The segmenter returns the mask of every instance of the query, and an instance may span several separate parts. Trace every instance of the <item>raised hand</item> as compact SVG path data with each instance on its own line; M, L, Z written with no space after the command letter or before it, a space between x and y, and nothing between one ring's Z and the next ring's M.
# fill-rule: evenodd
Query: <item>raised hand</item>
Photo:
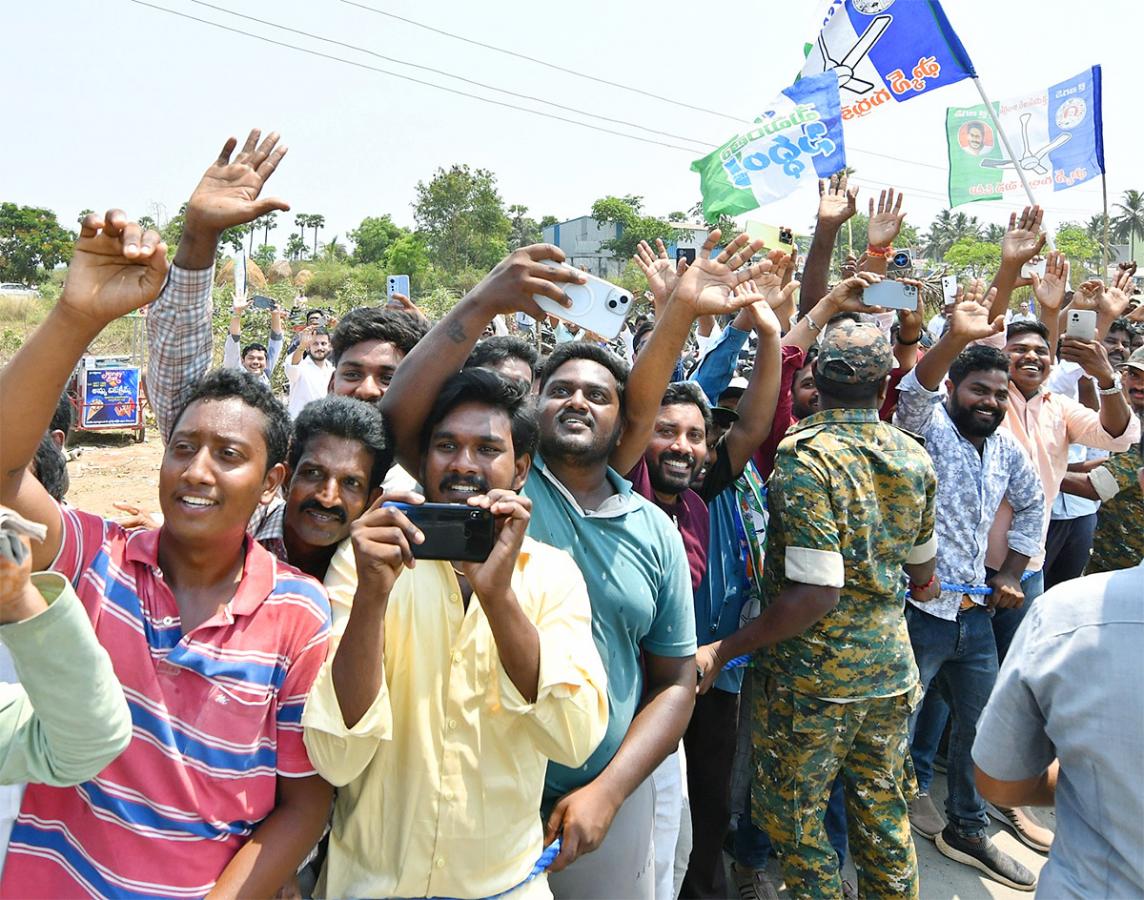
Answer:
M1079 285L1075 292L1069 308L1075 310L1090 310L1097 311L1103 302L1105 287L1104 283L1098 279L1089 279Z
M668 302L684 304L694 319L704 315L721 315L734 312L746 305L747 301L734 295L734 289L743 282L770 271L770 261L750 265L750 258L764 246L761 240L751 240L747 234L741 234L731 241L717 257L711 259L710 254L721 238L720 229L714 229L708 236L695 263L688 267Z
M912 310L899 310L897 314L899 322L899 335L905 334L910 335L910 339L919 334L924 327L924 307L922 286L921 282L911 279L902 279L902 283L912 285L918 289L918 302L916 308Z
M84 218L58 306L100 327L149 303L159 295L167 274L167 249L156 230L143 231L137 223L130 222L124 212L116 209L101 215L92 212Z
M1098 380L1112 380L1115 370L1109 359L1107 351L1102 342L1097 340L1088 341L1066 336L1061 341L1060 359L1079 364L1087 374Z
M783 288L779 277L772 272L758 276L767 282L767 286L762 290L756 280L748 280L735 289L736 297L746 300L745 312L749 314L752 327L761 335L766 334L778 335L781 329L775 310L784 304L797 287L797 283L792 283L794 287Z
M469 505L489 510L496 519L497 537L489 556L482 563L462 562L461 569L479 600L502 598L511 590L511 578L517 562L531 515L531 500L510 490L494 489L483 495L469 498Z
M856 275L859 269L859 261L852 253L847 255L840 267L840 274L843 279L847 279Z
M685 260L681 258L677 263L669 258L663 240L656 238L657 253L653 253L649 244L642 240L638 244L636 253L633 258L644 274L653 297L653 306L658 311L673 292L686 265Z
M1019 219L1016 213L1011 214L1008 230L1002 240L1002 262L1018 269L1039 253L1047 239L1041 228L1043 217L1043 211L1039 206L1025 207Z
M882 277L874 273L861 272L839 282L823 300L834 307L834 314L842 312L882 312L880 308L867 306L863 303L862 298L865 288L881 281Z
M876 209L872 196L869 203L868 242L870 246L878 248L892 246L894 241L898 237L906 214L900 212L904 195L898 192L895 199L895 192L892 187L881 192Z
M1100 318L1110 323L1116 319L1122 317L1128 311L1133 283L1133 275L1135 270L1120 269L1112 283L1098 303L1098 313Z
M1004 316L1000 315L991 320L989 316L991 304L996 292L996 288L992 288L984 300L968 299L957 303L952 311L947 328L946 336L968 343L990 337L1003 331L1005 327Z
M818 214L819 225L829 225L838 227L856 214L856 199L858 192L858 186L848 187L848 177L843 172L830 176L829 181L819 179L819 188L820 200Z
M241 317L245 311L250 307L250 300L244 295L236 294L232 300L232 315L235 317Z
M1063 303L1069 280L1070 265L1062 252L1052 251L1047 255L1045 276L1041 278L1035 272L1031 273L1031 281L1034 295L1038 304L1047 310L1058 311Z
M571 306L561 284L584 284L587 278L582 271L563 264L566 256L559 248L549 244L535 244L516 250L503 259L467 296L468 302L486 304L489 315L523 312L538 320L543 320L550 314L538 306L533 297L539 295L552 299L562 306Z
M206 170L187 203L185 219L188 230L198 230L218 234L227 228L246 224L274 210L287 211L290 205L277 197L259 198L265 183L274 172L288 150L285 146L278 146L279 135L274 131L259 143L260 129L252 129L241 151L231 160L237 141L233 136L227 140L215 162Z

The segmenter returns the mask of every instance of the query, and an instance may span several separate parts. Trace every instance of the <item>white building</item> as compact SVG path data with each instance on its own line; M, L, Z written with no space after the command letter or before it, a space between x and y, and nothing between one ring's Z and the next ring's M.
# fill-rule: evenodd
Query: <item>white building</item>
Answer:
M578 267L585 266L590 273L606 279L614 279L620 276L628 260L614 258L610 250L603 248L603 244L622 235L622 226L616 223L600 223L591 216L587 215L545 227L543 231L543 241L558 246L566 254L568 264ZM667 246L668 255L674 259L678 249L693 249L698 251L706 238L707 226L701 223L680 223L673 226L683 233L683 238Z

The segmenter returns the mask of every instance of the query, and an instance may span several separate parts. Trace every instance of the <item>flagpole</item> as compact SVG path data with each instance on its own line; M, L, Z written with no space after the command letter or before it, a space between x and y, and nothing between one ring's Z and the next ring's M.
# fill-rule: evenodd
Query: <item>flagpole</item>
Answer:
M992 103L986 94L980 79L974 75L971 79L976 87L1008 156L1009 160L1013 162L1015 170L1031 205L1037 205L1035 198L1018 159L998 119ZM1045 229L1046 244L1049 250L1055 250L1054 241L1048 229Z
M1103 227L1102 269L1100 276L1103 281L1107 277L1110 253L1109 250L1109 228L1108 205L1106 174L1102 172Z

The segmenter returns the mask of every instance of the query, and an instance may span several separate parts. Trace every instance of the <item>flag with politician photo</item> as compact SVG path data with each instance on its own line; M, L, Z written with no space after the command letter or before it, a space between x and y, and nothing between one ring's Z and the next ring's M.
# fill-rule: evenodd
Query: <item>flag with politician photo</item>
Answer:
M976 75L970 58L937 0L825 0L816 21L821 26L815 44L805 44L806 62L800 74L805 77L832 70L838 75L843 120L863 117L889 101L901 102Z
M947 134L949 161L949 194L951 207L980 200L1002 199L1006 194L1024 191L1017 169L1024 173L1031 189L1051 187L1056 192L1084 182L1104 172L1100 66L1093 66L1076 76L1035 93L993 103L995 113L1016 158L1010 159L985 105L947 109Z
M715 222L721 214L734 216L790 194L802 184L813 183L842 169L846 164L836 75L830 72L804 79L782 91L755 120L755 126L733 137L707 156L692 163L691 169L700 174L704 213L708 221Z

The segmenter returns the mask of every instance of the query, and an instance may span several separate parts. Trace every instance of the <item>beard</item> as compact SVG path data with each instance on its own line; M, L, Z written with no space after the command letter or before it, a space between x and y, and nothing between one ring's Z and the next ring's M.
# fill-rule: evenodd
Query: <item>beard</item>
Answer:
M696 472L695 458L693 456L673 453L664 453L648 465L648 474L652 488L657 492L669 495L679 495L688 489ZM687 466L686 470L668 466L670 462L682 463Z
M1000 426L1004 418L1004 413L1000 411L990 411L992 418L989 422L984 421L976 415L977 407L969 406L963 406L959 404L955 396L950 396L950 416L955 425L964 436L984 438L992 435Z
M622 423L618 421L611 434L600 433L594 421L586 432L569 433L542 427L539 442L540 452L546 460L556 460L570 466L583 467L593 466L608 459L618 443Z

